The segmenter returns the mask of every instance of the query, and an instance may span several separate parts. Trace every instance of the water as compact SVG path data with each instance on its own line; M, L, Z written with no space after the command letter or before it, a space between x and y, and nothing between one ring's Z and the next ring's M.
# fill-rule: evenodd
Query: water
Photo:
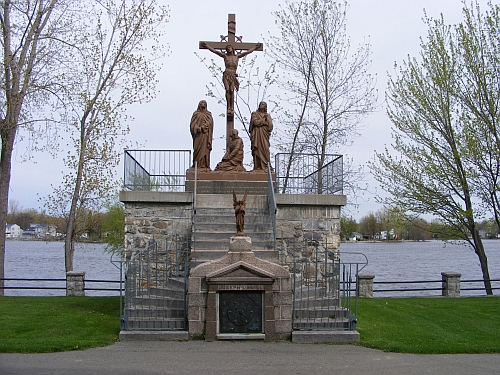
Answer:
M375 275L374 282L389 281L441 281L441 272L456 272L462 275L461 280L482 280L482 274L478 258L470 247L460 244L445 243L441 241L428 241L422 242L385 243L381 242L357 242L341 244L341 256L343 260L348 261L356 256L347 253L358 252L365 254L368 259L368 265L360 272L365 273L371 273ZM483 240L491 279L500 279L500 240ZM375 284L374 289L415 288L439 288L441 283L423 284L392 285L384 284ZM374 297L412 295L441 295L441 291L433 291L413 292L375 292ZM484 295L485 291L469 291L461 290L461 296ZM483 283L462 283L461 288L483 288ZM500 287L500 283L496 282L494 287ZM495 290L494 294L500 294L500 290Z
M469 247L455 244L446 244L440 241L429 241L425 242L380 243L361 242L340 244L343 261L360 260L360 256L348 254L354 252L366 254L369 263L361 272L375 274L375 281L441 281L441 272L457 272L462 274L462 280L482 280L482 275L477 256ZM64 244L60 242L26 241L6 241L5 274L7 278L65 278L64 263ZM74 270L85 271L87 280L119 280L120 276L119 270L110 261L110 254L104 252L105 244L77 244L74 262ZM489 264L490 278L500 280L500 240L485 240L484 245ZM6 290L5 295L65 295L65 290ZM375 297L411 295L441 295L440 291L413 292L375 292ZM421 285L394 285L376 284L375 289L435 287L440 287L439 283ZM117 288L119 284L92 284L87 283L87 287L96 287ZM86 295L116 295L118 292L107 292L87 291ZM460 295L484 295L484 291L462 291ZM66 283L45 283L39 282L35 285L58 286L64 287ZM462 284L462 287L482 287L481 282L472 284ZM20 282L7 282L6 285L20 285ZM500 283L496 282L493 287L500 287ZM500 290L495 290L495 294L500 294Z
M5 268L5 278L65 279L64 248L64 242L24 241L6 241ZM120 270L110 262L111 254L104 252L105 244L79 243L75 245L74 266L74 271L86 271L86 280L120 280ZM65 290L26 290L6 289L4 295L31 296L41 295L58 296L65 295ZM6 286L44 286L65 288L65 282L36 282L6 281ZM86 283L86 287L111 289L118 288L120 284ZM120 292L92 291L86 291L86 295L93 296L116 295Z

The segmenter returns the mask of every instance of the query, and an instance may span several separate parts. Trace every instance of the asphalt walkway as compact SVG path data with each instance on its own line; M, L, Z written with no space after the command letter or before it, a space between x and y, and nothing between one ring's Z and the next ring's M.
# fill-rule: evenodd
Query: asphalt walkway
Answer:
M235 341L219 341L207 343L200 341L172 342L158 341L140 342L122 341L110 346L80 351L45 354L0 354L0 375L38 374L65 375L101 374L105 375L194 374L212 375L231 374L254 374L258 375L275 374L302 374L307 375L326 374L345 375L419 374L464 375L478 374L485 375L500 375L500 354L468 355L423 355L387 353L353 345L299 344L287 342Z

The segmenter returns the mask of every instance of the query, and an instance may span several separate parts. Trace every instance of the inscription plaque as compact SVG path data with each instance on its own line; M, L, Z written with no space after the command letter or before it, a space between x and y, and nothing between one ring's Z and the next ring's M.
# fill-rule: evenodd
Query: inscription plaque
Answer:
M262 325L263 317L263 291L225 291L219 293L219 333L263 333Z

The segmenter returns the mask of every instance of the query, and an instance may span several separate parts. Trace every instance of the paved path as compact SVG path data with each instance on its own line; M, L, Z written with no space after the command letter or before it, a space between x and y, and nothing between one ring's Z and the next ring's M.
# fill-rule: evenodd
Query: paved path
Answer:
M388 353L352 345L302 344L266 342L238 341L234 342L220 341L208 343L200 341L174 342L129 342L123 341L107 347L86 350L47 354L0 354L0 375L38 374L63 375L98 374L108 375L190 374L216 375L227 374L250 374L254 375L281 374L291 375L296 374L313 375L320 374L351 375L414 374L469 375L473 374L496 375L500 374L500 354L482 355L421 355Z

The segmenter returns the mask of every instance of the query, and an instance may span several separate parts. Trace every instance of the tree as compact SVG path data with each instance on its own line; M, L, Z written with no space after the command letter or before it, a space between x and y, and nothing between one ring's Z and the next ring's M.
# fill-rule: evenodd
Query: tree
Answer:
M76 35L78 48L75 52L74 58L80 68L72 78L72 85L64 98L69 108L66 120L71 133L69 140L72 150L63 161L69 171L64 174L62 186L54 188L54 194L49 197L48 204L53 210L62 209L67 211L67 226L65 244L65 263L66 271L73 270L74 245L78 235L77 224L80 216L90 211L99 209L103 201L116 193L117 183L115 176L115 168L118 164L121 154L120 144L128 132L127 119L124 113L128 105L150 101L155 96L156 73L160 68L154 62L160 57L164 56L166 47L161 43L160 39L164 33L162 27L168 20L168 9L157 4L156 0L109 0L98 2L88 10L86 20L87 32Z
M345 217L341 217L340 221L341 229L341 238L349 238L352 234L358 230L358 225L356 221L356 220L351 217L349 218Z
M107 245L106 250L112 252L124 248L125 228L125 212L124 205L118 201L114 203L107 203L107 210L105 217L103 221L102 230L104 234L104 241Z
M306 0L298 2L286 2L284 7L274 13L280 32L280 36L270 36L268 55L277 62L282 71L278 84L285 93L285 101L293 108L285 112L285 124L287 128L282 135L282 149L290 153L289 166L296 153L310 153L318 155L317 162L317 169L323 167L327 153L337 153L357 136L363 119L375 108L376 96L373 77L368 72L370 65L370 43L362 43L352 55L350 41L346 34L346 25L347 3L339 3L329 0ZM284 177L289 178L289 169ZM360 176L353 172L350 176ZM349 185L349 180L344 181Z
M500 82L500 21L500 5L493 5L489 2L489 10L482 14L478 5L473 8L463 7L464 21L456 27L456 49L458 69L462 72L457 78L456 96L461 106L461 119L464 123L465 141L463 153L468 163L475 167L475 173L471 181L471 186L476 196L480 198L486 209L491 212L498 226L500 225L500 93L498 89Z
M45 132L39 129L38 124L50 126L50 121L42 116L36 122L38 114L50 105L51 101L60 90L60 80L64 68L66 44L66 36L72 22L74 14L69 8L73 5L73 1L49 0L40 0L36 1L22 0L15 2L6 0L0 2L1 11L0 18L2 50L1 57L3 65L0 88L0 134L1 144L0 167L0 228L5 228L14 145L19 132L25 130L32 133L37 133L36 140ZM5 246L5 231L0 229L0 295L4 294L3 289Z
M376 216L373 212L369 212L368 215L364 216L360 221L359 225L359 229L364 236L369 236L369 238L374 239L375 235L380 232L380 224L377 220Z
M390 78L387 92L388 114L393 124L393 149L397 152L396 156L386 148L385 152L377 153L375 160L371 165L375 178L390 195L383 199L384 203L393 206L400 207L413 215L432 214L472 247L479 258L486 292L489 296L492 292L486 255L478 231L476 219L484 215L484 211L474 200L477 193L474 188L474 182L477 174L474 165L468 161L467 125L463 120L464 106L458 94L458 87L464 75L459 56L460 44L457 40L457 28L446 25L442 17L436 20L424 18L429 30L427 40L421 42L420 58L409 58L400 66L395 79Z

